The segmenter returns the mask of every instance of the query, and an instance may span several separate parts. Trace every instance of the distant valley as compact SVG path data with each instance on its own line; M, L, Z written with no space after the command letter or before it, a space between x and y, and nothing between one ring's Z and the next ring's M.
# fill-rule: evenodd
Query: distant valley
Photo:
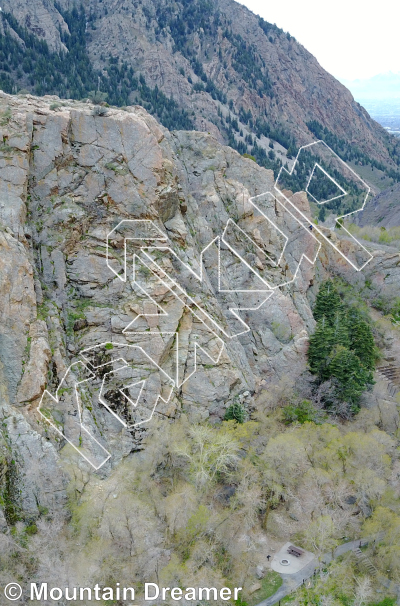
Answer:
M380 74L368 79L348 80L341 80L344 85L351 91L356 101L366 108L371 117L384 127L389 133L400 137L400 74L389 72Z
M367 110L371 117L384 127L390 134L400 137L400 90L399 93L399 98L389 99L359 99L359 101Z

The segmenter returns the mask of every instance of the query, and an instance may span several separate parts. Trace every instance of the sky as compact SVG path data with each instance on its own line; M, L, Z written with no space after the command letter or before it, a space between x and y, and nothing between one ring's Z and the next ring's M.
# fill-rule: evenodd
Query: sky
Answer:
M361 0L335 0L331 2L317 0L237 0L268 21L277 25L292 35L315 56L321 65L339 80L351 80L369 78L379 73L400 72L400 2L396 0L381 0L374 4L374 10L368 10L368 3Z

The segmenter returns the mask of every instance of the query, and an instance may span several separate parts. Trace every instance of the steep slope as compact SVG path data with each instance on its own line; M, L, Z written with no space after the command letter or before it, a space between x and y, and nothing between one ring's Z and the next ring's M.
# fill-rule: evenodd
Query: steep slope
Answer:
M321 68L316 59L288 34L257 17L241 5L231 0L181 0L172 4L165 0L118 0L91 0L78 10L71 0L56 2L42 0L13 2L4 0L2 30L22 51L9 73L3 73L3 85L5 92L16 92L19 88L77 98L96 95L115 105L128 105L134 101L139 102L168 128L195 129L208 132L243 153L251 153L260 164L276 170L280 161L290 159L298 145L308 143L316 137L330 138L330 145L346 159L364 163L382 163L397 180L400 157L396 142L356 103L348 90ZM60 62L51 51L63 53L66 48L68 53ZM38 46L38 40L48 42L49 52ZM36 60L44 54L47 61ZM3 52L3 61L7 62L7 53Z
M45 403L46 415L54 420L53 431L36 410L45 386L53 396L71 364L82 363L81 351L94 345L103 348L99 355L110 361L110 353L103 343L117 343L126 348L138 341L134 335L122 332L147 308L139 286L116 279L106 262L107 236L121 220L152 220L165 235L166 240L183 262L198 267L200 251L223 232L229 217L260 240L260 229L266 241L259 244L273 250L279 241L279 235L255 216L248 198L272 189L273 174L221 144L206 133L168 132L140 107L114 110L100 116L95 106L70 101L54 110L54 98L13 97L1 94L2 149L0 218L1 224L0 287L1 291L0 354L0 379L4 420L10 425L6 439L19 462L15 484L21 492L20 505L34 517L40 507L50 507L50 502L32 501L32 490L43 495L48 476L29 474L30 462L23 453L24 441L16 437L23 434L32 443L25 448L50 450L48 475L57 449L66 444L57 437L56 427L68 429L72 403ZM168 405L159 407L161 419L171 419L185 411L191 420L223 417L226 407L237 397L254 407L253 397L267 381L284 375L290 366L292 375L304 371L307 331L314 323L306 294L312 280L313 267L304 263L295 286L296 297L282 291L258 311L243 311L244 320L254 322L255 331L228 340L221 356L213 356L221 337L197 325L196 315L192 316L193 302L187 305L151 273L149 294L164 312L158 319L143 317L138 342L167 371L175 356L170 334L179 334L184 345L179 367L186 380L173 394ZM140 447L144 430L124 428L98 400L98 386L93 388L94 406L85 401L85 424L112 455L112 465ZM207 280L186 287L224 330L236 321L228 309L243 305L240 294L219 296L216 289L217 261L214 253L206 262ZM273 200L266 200L267 210L284 230L295 230L294 247L289 247L282 261L284 281L290 280L300 256L305 250L312 258L317 242L304 230L298 233L291 217L282 209L278 218ZM282 270L274 270L261 250L247 252L249 263L279 279ZM196 343L205 348L211 358L200 355L197 371L190 377ZM239 284L252 285L249 269L242 264L242 273L233 271ZM117 235L109 259L121 263L121 237ZM171 259L164 255L163 269L172 272ZM148 330L158 330L162 339L151 340ZM28 428L22 433L12 420L13 416ZM240 268L238 256L226 262ZM27 474L36 489L22 479ZM143 267L143 281L150 272ZM56 475L53 482L63 482Z
M168 403L156 412L160 419L172 419L184 412L193 420L223 417L227 406L240 397L251 411L255 399L267 385L276 383L289 373L294 381L305 369L308 331L315 326L309 303L315 288L315 267L302 257L313 260L320 245L308 229L302 229L279 201L268 195L259 199L262 213L249 200L273 188L273 174L204 133L168 132L140 107L99 112L96 106L71 101L55 107L54 98L0 96L3 145L1 149L1 271L0 376L5 418L10 425L7 440L17 436L11 415L28 425L23 434L37 449L50 448L52 461L63 444L36 411L45 386L53 396L71 364L82 364L82 350L98 346L97 359L111 363L113 345L117 353L137 343L169 374L176 353L173 333L185 344L177 359L181 378ZM93 384L84 408L85 422L104 448L112 452L112 464L140 447L143 430L125 428L115 421L113 404L103 407L98 398L100 385ZM116 279L123 274L124 235L117 227L125 219L128 230L126 238L135 238L131 221L152 221L175 254L165 252L148 258L136 248L139 257L136 281ZM317 268L319 277L327 271L341 274L349 281L378 281L381 293L398 285L398 256L376 252L374 261L357 275L329 246ZM68 428L68 401L55 408L49 399L46 415L54 420L53 429ZM41 502L33 503L29 486L20 479L21 505L34 512ZM265 304L251 293L267 288L260 277L272 285L282 285ZM231 249L221 249L221 257L208 245L223 234ZM167 274L176 277L187 293L183 298L166 278ZM178 260L198 273L203 266L204 278L193 280ZM300 192L297 206L309 214L308 198ZM348 251L352 244L331 234L332 242ZM195 365L193 355L199 345L206 351ZM198 324L200 307L210 315L204 324ZM30 476L39 490L46 476ZM21 453L20 478L29 464ZM278 265L271 259L280 248L283 252ZM21 451L24 443L18 440L9 447ZM230 309L238 309L249 330ZM283 249L282 233L289 240ZM52 446L42 440L52 436ZM118 410L126 420L130 413Z
M360 213L357 219L357 222L360 226L371 225L388 228L400 226L400 184L396 184L391 187L379 193L366 208L365 210Z

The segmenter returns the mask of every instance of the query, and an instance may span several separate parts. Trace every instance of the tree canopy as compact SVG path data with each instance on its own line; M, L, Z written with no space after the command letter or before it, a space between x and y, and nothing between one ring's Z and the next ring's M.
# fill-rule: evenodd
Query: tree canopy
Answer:
M313 312L317 325L314 333L310 338L308 357L311 372L317 376L316 381L318 385L326 381L332 381L335 387L335 395L338 400L348 405L348 410L353 414L359 410L359 402L364 391L374 383L372 373L375 366L376 354L376 349L371 327L354 306L346 307L334 283L329 280L322 284L317 295ZM330 402L326 401L326 406L335 410L335 405Z

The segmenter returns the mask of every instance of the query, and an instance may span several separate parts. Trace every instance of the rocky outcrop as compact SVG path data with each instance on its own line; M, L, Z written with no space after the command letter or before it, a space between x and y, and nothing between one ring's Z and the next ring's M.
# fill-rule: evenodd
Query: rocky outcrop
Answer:
M51 351L48 342L48 333L46 323L42 320L38 320L30 325L29 336L30 350L29 361L27 365L23 376L21 380L15 402L24 403L35 400L41 396L47 383L47 376L48 366L51 356Z
M22 26L26 28L40 39L45 39L51 49L57 51L61 50L65 52L67 50L60 37L60 31L68 31L68 28L56 9L53 3L46 0L34 0L28 3L21 0L17 0L12 7L12 11ZM3 5L2 10L9 10L9 5Z
M320 245L309 229L302 229L278 198L266 195L258 198L256 207L251 198L273 190L273 174L216 141L210 134L195 132L168 132L140 107L108 110L106 115L98 115L91 104L70 101L54 108L54 98L15 97L0 95L0 111L7 117L1 131L8 144L2 151L1 170L2 206L0 240L0 378L2 415L7 428L4 438L17 459L16 482L22 496L21 507L32 516L42 506L60 507L65 497L63 476L57 463L86 445L85 436L90 435L97 448L112 455L101 473L140 450L145 426L136 426L114 383L107 383L106 373L119 371L121 358L131 362L135 372L129 374L131 400L137 384L148 379L147 403L167 386L162 374L169 374L176 360L175 337L179 336L178 379L170 398L158 404L155 413L165 424L184 412L191 421L222 419L229 404L238 399L252 412L257 397L287 375L293 382L305 370L308 333L315 326L310 306L318 280L339 261L326 246L316 269L312 262ZM121 220L130 227L151 224L161 234L166 250L142 249L155 243L142 235L137 242L117 230ZM373 272L398 281L397 259L376 255ZM297 204L308 213L307 195L299 192ZM271 285L273 295L263 301L265 282ZM127 250L126 280L121 280ZM133 277L132 254L138 255ZM139 350L148 358L134 359ZM46 387L48 400L40 400ZM70 445L61 437L68 433ZM174 276L178 286L167 281ZM230 310L239 309L239 318ZM68 380L60 385L68 370Z

